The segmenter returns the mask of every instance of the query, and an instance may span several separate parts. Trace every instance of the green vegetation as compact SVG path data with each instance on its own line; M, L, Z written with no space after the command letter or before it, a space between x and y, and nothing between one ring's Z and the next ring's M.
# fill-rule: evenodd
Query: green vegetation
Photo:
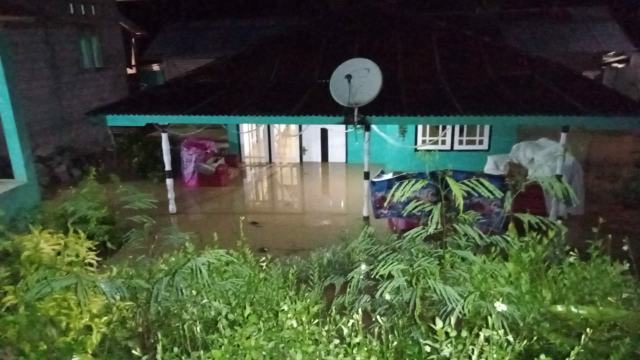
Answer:
M127 190L121 205L95 206L89 204L110 204L109 196L96 202L99 192L90 179L61 207L55 222L17 234L5 233L0 255L0 357L35 359L410 359L631 359L640 357L640 292L626 264L613 261L601 251L600 241L596 237L588 254L582 257L566 247L563 225L523 215L521 230L499 235L481 233L469 225L474 215L463 212L456 198L466 191L496 193L483 182L451 183L439 217L427 216L422 227L401 238L378 238L368 228L356 239L314 253L307 258L274 259L252 255L240 238L237 250L213 248L197 251L187 242L178 250L158 258L144 257L108 266L100 261L96 247L103 243L120 244L149 236L156 224L133 216L127 221L142 222L133 233L110 219L125 206L152 207L146 196ZM170 229L158 232L178 243L189 236ZM394 196L408 196L411 188L397 189Z
M158 138L147 136L148 132L146 128L117 135L114 140L117 154L126 154L117 160L120 167L118 174L122 173L144 179L148 179L157 182L163 181L164 177L163 160Z
M119 249L126 243L144 236L149 233L156 223L154 219L139 212L155 208L157 200L147 194L138 191L131 187L122 185L116 177L112 177L108 183L99 183L96 178L96 174L92 171L78 186L62 194L60 200L46 204L37 216L43 227L63 233L77 231L93 241L101 254L109 254Z

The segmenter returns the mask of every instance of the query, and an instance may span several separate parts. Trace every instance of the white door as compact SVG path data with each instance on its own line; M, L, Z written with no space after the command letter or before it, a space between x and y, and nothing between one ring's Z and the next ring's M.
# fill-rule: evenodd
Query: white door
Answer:
M264 164L269 163L269 146L267 125L257 124L240 124L239 128L240 130L241 149L243 162L250 165L253 164Z
M309 125L303 127L302 143L303 157L303 162L327 162L346 163L346 126L342 125Z
M270 125L271 151L271 159L272 163L300 163L300 146L299 125L287 124L277 124L275 125Z

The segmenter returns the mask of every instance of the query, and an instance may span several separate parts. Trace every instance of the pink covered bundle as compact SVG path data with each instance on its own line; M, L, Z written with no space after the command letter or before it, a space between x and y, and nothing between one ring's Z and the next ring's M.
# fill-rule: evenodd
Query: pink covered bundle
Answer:
M183 180L186 186L193 187L198 186L198 165L204 163L212 157L218 151L214 141L202 138L190 137L184 140L181 145L181 167Z

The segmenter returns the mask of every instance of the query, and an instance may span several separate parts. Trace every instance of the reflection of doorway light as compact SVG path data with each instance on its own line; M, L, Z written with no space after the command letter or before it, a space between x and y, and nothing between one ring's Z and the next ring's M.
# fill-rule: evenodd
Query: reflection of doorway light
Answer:
M270 178L273 182L275 205L278 210L290 212L293 211L300 211L302 208L302 190L299 164L288 164L286 165L277 165L273 167L274 173L272 177Z
M298 167L292 166L287 166L285 167L279 167L278 170L280 182L281 184L291 186L295 186L299 184L299 179L298 177L299 171Z
M244 182L244 187L245 203L248 208L259 208L268 207L271 201L269 181L269 177L267 173L267 168L262 167L258 168L253 167L248 170L248 175Z

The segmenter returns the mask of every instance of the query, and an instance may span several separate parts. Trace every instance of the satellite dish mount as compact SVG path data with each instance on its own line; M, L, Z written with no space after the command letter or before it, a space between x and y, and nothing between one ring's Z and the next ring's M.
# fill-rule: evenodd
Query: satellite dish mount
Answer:
M345 62L338 66L331 76L330 85L330 92L334 100L342 106L354 109L353 122L357 126L359 122L358 112L359 108L369 103L375 99L379 93L382 87L383 79L380 69L373 61L363 58L353 58ZM369 162L370 156L370 135L371 125L365 121L364 126L363 159L364 168L363 175L363 208L362 213L364 222L368 225L370 220L369 216L370 210L370 188L369 184L370 178Z

